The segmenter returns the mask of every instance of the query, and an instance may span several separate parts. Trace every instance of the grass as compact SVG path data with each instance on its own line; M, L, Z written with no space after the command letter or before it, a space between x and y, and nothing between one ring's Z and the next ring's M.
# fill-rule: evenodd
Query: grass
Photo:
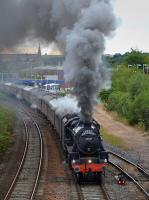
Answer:
M106 112L108 112L110 116L111 115L113 119L126 125L131 126L145 132L145 127L143 123L141 122L137 123L139 124L133 124L135 125L130 124L127 119L115 111L111 111L107 110L105 106L104 105L104 110L105 108ZM149 135L149 131L147 131L148 133Z
M5 153L9 148L11 144L11 134L7 133L3 133L5 132L1 133L0 134L0 160L2 158Z
M1 159L9 148L11 144L12 140L12 136L13 126L15 118L15 114L5 106L3 105L3 101L1 98L0 103L0 159ZM1 97L1 93L0 95Z
M105 108L108 113L112 116L114 120L121 122L126 125L129 125L129 123L127 119L119 114L115 111L110 111Z
M124 150L129 150L129 149L122 139L120 137L116 136L114 136L114 135L110 133L106 130L102 128L101 132L104 140L108 143L111 144L111 145Z

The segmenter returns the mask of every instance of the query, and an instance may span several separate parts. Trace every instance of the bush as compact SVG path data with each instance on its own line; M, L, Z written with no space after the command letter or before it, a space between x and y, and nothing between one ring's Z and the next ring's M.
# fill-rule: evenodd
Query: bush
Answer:
M134 74L129 81L128 87L128 91L131 99L132 97L133 101L142 91L144 91L148 90L149 85L147 84L149 84L149 80L148 77L141 73L136 73L138 74Z
M127 86L128 88L129 81L131 77L134 73L132 72L134 71L123 66L122 67L118 69L119 70L115 72L112 77L112 89L113 91L117 91L126 92L127 90Z
M144 124L146 130L149 130L149 76L144 74L140 72L135 73L130 69L122 67L122 68L115 72L112 78L112 87L110 90L106 91L102 91L100 94L102 101L106 103L106 106L108 110L116 111L121 115L125 117L131 124L140 123L140 122Z
M119 111L119 107L121 96L125 93L118 91L114 92L112 92L109 96L107 103L107 108L110 110L114 110Z
M125 60L124 62L128 65L129 64L133 65L136 64L142 64L146 63L146 62L148 58L148 56L147 56L140 51L139 50L131 49L131 52L127 53L127 57L126 55Z
M135 119L137 123L139 122L143 122L145 126L145 129L148 130L149 130L149 89L148 91L144 91L142 92L135 98L133 106L131 111L133 115L133 119Z
M103 89L105 90L103 90L99 93L99 97L103 102L107 103L110 93L112 92L111 89L107 90Z

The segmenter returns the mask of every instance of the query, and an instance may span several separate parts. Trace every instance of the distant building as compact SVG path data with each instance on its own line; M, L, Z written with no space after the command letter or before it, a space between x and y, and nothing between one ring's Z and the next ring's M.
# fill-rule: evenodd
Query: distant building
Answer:
M36 67L41 66L45 65L44 64L44 61L42 57L41 51L40 44L39 45L37 55L36 62L35 60L36 66Z
M41 50L40 43L39 45L37 53L38 54L0 54L0 72L16 72L20 73L25 70L30 71L37 67L46 66L53 66L51 67L61 66L64 61L65 57L62 55L42 55Z
M48 65L53 66L62 66L63 63L65 59L65 56L63 55L46 55L46 54L42 56L43 62L44 62L44 66L50 66Z
M44 79L55 80L64 80L64 72L62 66L53 66L55 67L51 66L40 66L42 67L38 67L34 68L34 73L37 74Z

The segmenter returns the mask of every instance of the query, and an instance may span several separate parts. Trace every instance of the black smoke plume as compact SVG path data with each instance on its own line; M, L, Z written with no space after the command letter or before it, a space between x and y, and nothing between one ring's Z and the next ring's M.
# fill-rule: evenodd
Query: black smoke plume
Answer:
M0 50L16 46L28 37L42 39L49 43L54 41L58 46L66 55L66 60L64 64L65 77L66 81L71 82L74 86L74 92L77 98L79 107L81 108L81 114L82 120L89 121L91 120L93 107L97 91L100 89L104 80L104 74L107 72L103 66L102 57L104 50L105 38L111 34L115 30L116 26L115 19L111 3L111 0L0 0Z

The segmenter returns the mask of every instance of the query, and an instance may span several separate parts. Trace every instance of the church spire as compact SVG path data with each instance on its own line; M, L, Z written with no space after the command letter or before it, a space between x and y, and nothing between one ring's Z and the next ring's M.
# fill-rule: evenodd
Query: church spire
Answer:
M38 67L39 66L43 66L44 64L42 58L41 50L40 43L39 44L36 60L36 66Z
M40 44L39 42L38 53L38 57L41 57L41 51Z

